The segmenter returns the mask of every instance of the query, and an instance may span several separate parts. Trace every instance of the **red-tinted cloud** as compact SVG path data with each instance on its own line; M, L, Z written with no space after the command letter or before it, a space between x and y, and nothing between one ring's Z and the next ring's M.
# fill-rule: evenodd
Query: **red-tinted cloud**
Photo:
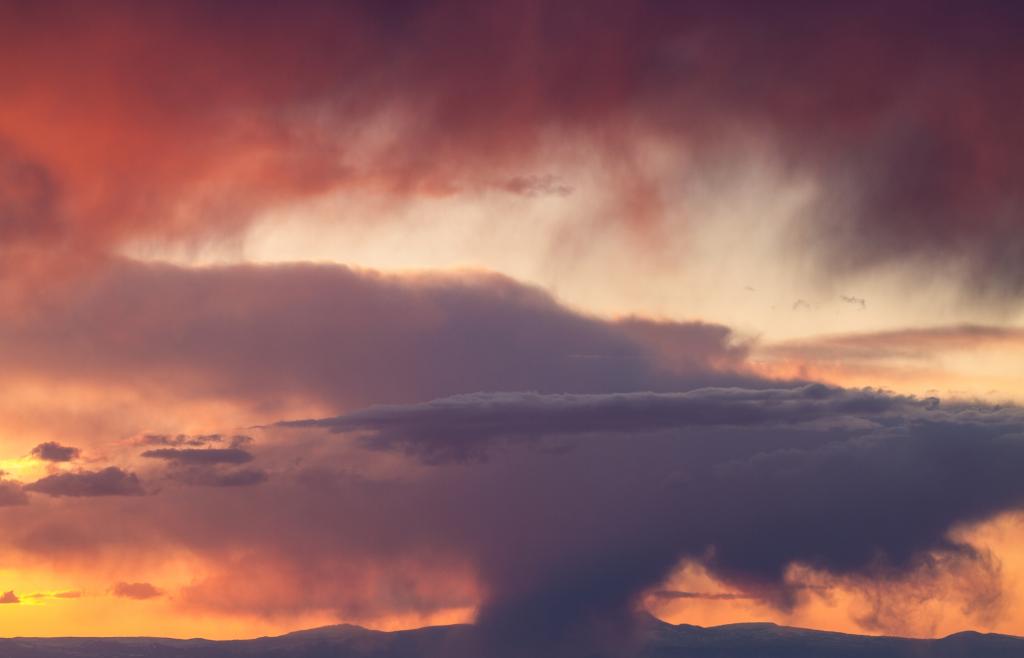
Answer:
M162 591L151 584L147 582L119 582L113 587L112 591L115 596L139 600L144 600L158 597L162 595Z
M644 144L655 138L678 152L743 159L728 149L738 135L754 135L772 146L794 170L819 180L825 193L793 240L827 256L831 271L862 268L905 256L961 256L981 286L1021 287L1021 203L1016 174L1021 169L1020 92L1022 11L1008 3L866 2L853 7L803 2L763 3L472 2L332 3L311 0L298 3L63 3L5 3L0 12L0 69L5 101L0 113L0 234L10 258L24 256L27 270L48 259L65 267L106 252L129 237L197 238L234 232L267 205L350 185L373 189L396 198L498 184L518 193L562 193L568 189L537 169L552 142L582 146L593 165L616 172L612 219L655 228L667 203L646 171Z

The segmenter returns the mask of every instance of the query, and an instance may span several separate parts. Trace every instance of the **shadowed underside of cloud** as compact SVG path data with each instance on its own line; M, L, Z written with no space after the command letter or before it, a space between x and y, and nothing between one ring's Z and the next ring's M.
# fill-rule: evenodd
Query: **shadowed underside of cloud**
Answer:
M500 276L476 273L392 277L338 266L245 266L199 269L123 263L109 271L80 281L62 292L44 295L16 313L0 312L0 352L8 374L22 373L171 394L185 399L229 398L269 409L295 398L347 409L383 402L410 402L477 390L524 390L581 392L684 389L700 385L757 385L757 378L743 373L746 350L725 326L700 323L657 322L638 319L604 320L569 310L544 292ZM159 437L142 440L182 459L215 458L222 450L167 451L217 443L200 437Z
M0 233L8 255L55 253L66 261L95 257L134 237L192 238L236 232L263 208L336 189L365 188L400 200L417 195L448 195L509 181L504 187L520 194L564 194L569 187L534 173L550 154L550 140L578 145L596 165L617 172L611 220L651 228L663 218L666 201L643 164L652 141L680 151L720 159L743 136L772 145L789 167L817 179L824 196L793 237L798 249L820 252L830 271L855 270L920 257L964 260L975 287L1018 291L1024 282L1021 195L1017 184L1024 134L1017 121L1024 99L1015 82L1022 74L1020 32L1024 10L1010 2L865 1L854 7L790 0L775 3L617 2L476 3L456 0L373 3L307 0L295 3L156 2L139 6L7 3L0 14L5 110L0 113ZM74 244L74 254L53 247Z
M138 477L133 473L126 472L117 467L112 466L96 471L83 470L53 474L24 486L24 490L59 497L130 496L139 496L145 493Z
M230 468L253 461L253 455L249 451L238 448L207 448L164 448L145 451L140 455L145 458L156 459L167 462L169 466L166 474L169 479L188 485L214 487L241 487L261 484L269 478L268 473L260 468ZM252 441L250 437L236 436L233 440L237 443L246 445ZM208 443L211 437L203 437Z
M773 427L867 415L880 418L936 407L939 400L899 397L872 390L852 391L815 384L791 389L702 389L681 393L623 393L606 395L514 393L486 393L462 395L414 405L377 407L333 418L279 422L279 427L318 427L360 434L367 446L384 450L399 448L427 462L463 461L472 457L483 458L496 439L525 440L574 436L651 433L696 427L735 426Z

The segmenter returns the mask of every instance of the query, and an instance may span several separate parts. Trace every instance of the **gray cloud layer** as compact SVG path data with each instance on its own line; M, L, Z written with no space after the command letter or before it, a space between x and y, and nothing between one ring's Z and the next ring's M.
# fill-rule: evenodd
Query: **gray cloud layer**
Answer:
M136 474L126 472L117 467L110 466L97 471L82 470L73 472L67 472L50 475L24 486L24 490L59 497L132 496L145 494L140 481Z
M158 459L184 465L244 464L252 460L252 454L247 451L237 448L186 448L182 449L176 448L163 448L144 451L140 456L153 459Z
M384 402L410 402L479 390L537 390L543 392L593 392L684 389L699 385L757 384L756 378L742 373L745 350L725 326L711 324L599 319L570 310L540 290L492 274L387 276L335 266L224 267L192 270L165 266L123 263L109 271L80 281L64 291L47 291L29 307L14 313L0 309L0 353L8 372L123 386L190 399L227 398L268 410L290 399L320 402L342 410ZM152 441L176 447L178 437L153 437Z
M318 427L360 434L367 445L381 449L400 448L428 462L482 458L495 440L538 439L584 434L601 435L650 433L696 427L735 426L768 427L866 415L880 419L934 408L939 400L895 396L872 390L851 391L817 384L786 389L700 389L679 393L554 394L522 393L481 393L455 396L415 405L376 407L333 418L286 421L278 425L285 427Z

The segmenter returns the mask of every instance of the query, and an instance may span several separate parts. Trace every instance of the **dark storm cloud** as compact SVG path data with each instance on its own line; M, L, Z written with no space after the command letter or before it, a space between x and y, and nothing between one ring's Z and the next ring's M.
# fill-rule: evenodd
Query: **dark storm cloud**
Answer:
M136 474L126 472L116 467L111 466L98 471L81 470L50 475L24 486L24 490L59 497L130 496L144 495L144 491Z
M37 556L60 555L71 543L80 551L157 549L168 544L209 558L209 575L181 593L183 605L224 610L223 592L235 592L229 609L260 612L335 610L348 616L429 612L479 604L477 639L488 656L575 656L565 646L614 646L629 635L632 613L647 592L665 588L666 577L683 561L701 566L727 591L790 610L818 592L786 576L798 564L848 586L894 583L917 582L954 569L963 573L949 596L981 601L999 595L983 552L954 538L957 528L1024 507L1024 411L1017 407L970 405L819 386L787 389L707 389L674 394L473 394L428 403L375 408L304 426L263 429L259 463L269 477L257 487L183 486L128 500L92 500L73 509L55 506L45 518L15 506L10 541ZM488 455L482 462L451 459L458 451ZM413 444L443 445L454 444L447 454ZM406 453L431 462L402 464ZM245 555L244 564L223 560L229 555ZM361 450L359 440L370 440L374 451ZM118 535L102 529L111 527L131 529Z
M810 386L786 390L708 390L672 395L592 395L478 394L405 407L377 408L326 421L322 427L367 433L374 449L396 449L437 464L486 451L493 438L540 439L578 435L570 451L520 453L510 448L481 466L437 466L441 480L479 471L478 489L446 512L463 521L493 514L494 522L475 520L467 531L488 535L486 539L464 537L475 549L488 596L480 610L479 627L488 642L538 655L601 628L628 627L630 611L644 591L658 585L681 560L693 560L738 594L789 609L809 593L804 585L787 581L786 572L793 563L849 579L899 580L926 569L937 553L971 564L980 558L973 548L950 538L953 528L1024 506L1024 483L1017 474L1024 461L1024 413L1019 408L950 404L873 392Z
M787 171L814 179L823 193L794 235L794 250L816 252L833 275L890 263L963 263L973 288L1013 292L1024 286L1021 172L1024 150L1021 31L1024 13L1016 3L913 0L848 4L804 2L520 2L414 1L399 4L306 1L293 3L156 2L139 4L6 3L0 14L0 68L8 111L0 115L0 211L5 248L79 259L109 253L129 239L230 235L268 206L339 189L370 188L399 199L490 187L502 180L513 193L563 193L562 184L521 174L545 166L552 142L577 145L593 165L617 172L606 220L657 229L667 204L642 165L652 140L710 161L743 162L734 144L751 135L780 153ZM362 135L380 135L383 145L360 148Z
M140 391L188 399L229 397L267 410L293 399L318 401L343 410L380 402L410 402L477 390L524 390L580 392L683 389L699 385L757 384L756 378L743 373L746 350L725 326L693 322L659 322L636 319L607 321L570 310L544 292L500 276L481 274L388 276L336 266L246 266L200 269L123 263L16 313L0 313L0 352L7 372L47 373L62 380L130 386ZM245 438L148 435L139 440L144 445L191 448L222 443L244 447Z
M142 457L158 459L185 465L239 464L245 463L252 460L252 454L244 450L233 448L220 449L216 448L187 448L183 449L165 448L145 451L141 455Z
M80 451L77 447L64 446L56 442L50 441L38 445L32 449L31 454L41 460L55 462L67 462L78 458Z

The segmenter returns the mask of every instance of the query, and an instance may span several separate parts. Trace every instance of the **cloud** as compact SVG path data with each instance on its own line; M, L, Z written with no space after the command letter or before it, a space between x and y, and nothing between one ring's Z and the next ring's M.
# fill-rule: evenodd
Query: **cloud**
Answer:
M875 417L912 413L937 406L938 400L895 396L874 390L852 391L817 384L787 389L702 389L681 393L566 394L545 395L534 393L483 393L457 396L414 405L375 407L340 417L280 422L279 427L316 427L359 435L365 445L381 450L398 449L430 463L483 459L496 440L535 440L582 435L608 435L658 432L692 427L753 426L762 428L812 423L819 420L868 415Z
M654 598L671 600L676 599L691 599L721 601L744 600L748 600L753 598L752 596L743 594L724 592L717 592L713 593L705 592L694 592L674 590L658 590L651 593Z
M221 442L223 438L220 434L200 435L190 435L180 434L172 436L163 434L143 434L133 441L136 445L145 446L193 446L198 447Z
M1019 399L1020 393L1016 374L1024 347L1024 332L1020 328L979 325L912 327L882 331L820 335L761 345L752 350L751 363L776 377L795 372L808 379L843 382L848 385L865 384L894 387L900 390L928 392L945 391L946 395L964 398L979 397L986 399Z
M138 600L146 600L162 596L163 592L148 582L117 582L112 589L113 596Z
M570 310L542 291L496 275L472 272L413 276L389 276L337 266L246 266L191 269L123 262L109 271L71 284L61 292L42 293L18 313L0 311L0 350L7 374L121 388L182 400L229 400L259 408L262 416L293 401L350 409L381 402L408 402L479 390L587 391L674 390L701 385L754 384L758 379L744 372L745 345L725 326L695 322L658 322L639 319L605 320ZM193 447L238 439L154 434L141 438L146 446Z
M806 588L787 579L789 567L799 565L864 582L883 582L919 572L935 554L974 564L974 549L951 539L951 529L1024 506L1024 489L1011 466L1024 457L1024 412L1014 407L988 407L813 385L790 389L714 389L675 394L580 395L478 394L401 407L382 407L300 426L352 432L376 450L395 450L437 466L439 479L459 478L460 468L480 471L479 478L465 476L481 488L457 510L446 510L465 522L479 514L495 520L474 523L471 530L493 535L476 546L487 593L479 618L482 632L499 646L559 643L578 629L625 622L637 596L660 583L681 560L697 562L736 593L787 609L797 605ZM568 439L571 450L521 452L517 444ZM495 544L526 535L534 547L519 555ZM489 455L487 463L466 467L466 455ZM496 455L491 444L499 438L513 442Z
M226 470L222 469L197 467L190 467L174 471L170 474L171 478L186 484L198 486L221 487L237 487L254 486L264 483L269 479L269 475L264 469L244 468Z
M0 507L20 505L27 504L28 500L20 483L8 480L0 479Z
M33 448L31 454L37 458L45 461L56 462L66 462L74 460L78 458L80 454L80 450L74 447L64 446L56 442L51 441L40 444Z
M72 472L59 473L47 476L23 487L25 491L35 492L57 497L136 496L145 494L141 484L136 474L126 472L117 467L111 466L98 471L83 470Z
M7 540L41 558L67 551L131 554L173 544L202 560L205 576L182 592L181 604L192 609L263 613L332 610L351 620L389 614L429 614L452 607L478 607L478 640L495 654L557 655L566 642L604 645L629 636L632 612L648 591L658 591L681 562L703 568L724 590L791 611L815 592L789 574L799 567L855 589L881 585L894 606L902 592L944 592L985 615L999 590L982 552L958 539L957 529L1024 506L1024 485L1016 468L1024 458L1024 411L1017 407L955 403L817 385L766 389L707 389L671 394L596 394L478 393L419 404L383 406L299 426L262 429L260 464L269 476L259 487L170 487L114 508L101 499L68 509L54 507L46 517L23 515ZM488 458L463 460L415 444L447 444ZM881 624L895 609L856 612L864 624ZM102 532L113 513L128 534Z
M840 9L830 4L786 3L770 11L751 2L735 7L652 2L603 4L582 13L559 2L535 6L507 0L486 8L452 0L379 8L310 0L294 6L249 2L244 10L195 2L143 7L126 14L113 5L83 9L64 3L3 9L3 59L7 111L0 119L4 251L54 263L107 257L132 238L201 240L236 234L269 207L335 190L365 189L400 201L418 195L449 195L507 180L512 191L561 194L562 184L518 172L543 169L555 151L573 150L615 175L607 221L656 231L669 213L664 188L678 189L679 167L664 181L643 165L659 156L655 143L700 162L743 162L748 154L735 144L753 141L777 151L789 170L812 178L823 193L794 234L794 250L819 256L822 274L859 272L882 264L963 260L971 287L1012 292L1024 285L1019 224L1021 200L1014 174L1022 168L1017 95L1005 91L1019 75L1021 9L1006 3L868 3ZM67 28L59 42L44 38L57 26Z
M21 598L34 599L49 599L53 598L60 599L74 599L81 598L82 594L80 591L63 591L59 592L42 592L26 595Z
M866 309L866 300L858 297L845 295L841 295L840 298L842 301L848 304L859 307L861 309Z
M1024 332L1021 328L965 324L952 326L916 327L884 331L817 336L759 347L759 351L770 356L819 360L877 361L892 359L908 359L923 360L945 352L961 350L999 349L1009 350L1024 345Z
M193 448L178 449L174 448L166 448L144 451L142 457L158 459L185 465L241 464L252 460L252 454L239 448L203 448L199 449Z
M547 196L559 196L564 197L573 193L573 188L561 181L558 177L549 174L545 175L517 176L503 182L499 187L510 193L528 197Z
M16 604L20 603L19 597L12 591L8 591L0 595L0 604Z

